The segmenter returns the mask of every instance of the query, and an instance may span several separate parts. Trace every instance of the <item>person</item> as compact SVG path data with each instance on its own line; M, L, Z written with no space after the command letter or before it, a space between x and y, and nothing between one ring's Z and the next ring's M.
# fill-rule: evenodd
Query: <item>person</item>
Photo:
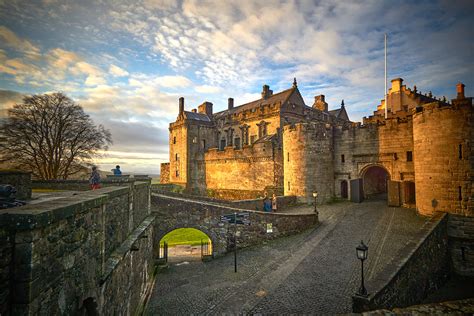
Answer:
M93 165L92 170L89 180L90 185L92 190L95 190L100 188L100 174L95 165L94 167Z
M121 169L120 171L120 167L118 164L115 169L112 169L114 175L117 176L121 176L122 174Z
M267 196L264 201L264 212L271 212L272 207L272 203L270 199Z
M272 197L271 205L272 207L272 212L276 212L277 210L277 198L275 194L273 194Z

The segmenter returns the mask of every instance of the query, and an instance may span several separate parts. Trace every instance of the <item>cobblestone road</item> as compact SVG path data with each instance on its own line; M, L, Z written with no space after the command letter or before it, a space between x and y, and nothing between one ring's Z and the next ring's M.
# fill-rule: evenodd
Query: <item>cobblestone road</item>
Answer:
M146 310L146 315L185 315L190 314L211 315L252 313L263 314L331 314L351 312L351 296L359 287L360 261L356 260L355 248L362 238L369 247L369 257L364 267L367 278L374 278L386 263L396 258L396 254L410 239L414 232L426 222L427 218L417 216L413 210L386 207L384 201L367 201L361 204L344 202L319 207L321 226L298 235L280 239L258 246L238 251L238 274L233 271L233 256L229 255L204 263L192 262L188 264L174 265L157 276L156 283ZM293 211L312 211L311 207L301 207Z

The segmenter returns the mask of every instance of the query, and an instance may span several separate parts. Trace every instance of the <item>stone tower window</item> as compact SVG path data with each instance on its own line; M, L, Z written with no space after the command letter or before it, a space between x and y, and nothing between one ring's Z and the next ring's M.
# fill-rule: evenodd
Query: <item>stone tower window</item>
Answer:
M197 143L197 137L193 137L193 141L191 142L196 143Z
M461 186L458 186L458 197L459 201L462 201L462 190Z
M409 162L413 161L413 156L412 151L408 151L407 150L406 155L407 162Z
M175 155L175 161L179 161L179 155L177 152Z
M290 159L290 154L288 151L287 156L287 160L289 163Z
M206 147L206 140L202 140L201 143L202 150L203 148L205 151Z
M290 182L288 180L288 190L290 191L291 190L290 187Z
M459 156L460 161L463 157L463 155L462 144L459 144L458 150Z
M176 173L176 177L179 177L179 170L177 168Z
M224 150L224 149L226 146L226 141L225 139L221 139L220 144L220 150Z
M241 147L241 140L240 142L241 139L239 138L235 138L234 141L234 145L236 149L240 149Z
M341 156L341 163L345 163L345 156L343 153Z
M173 139L173 144L176 144L176 136L174 136Z

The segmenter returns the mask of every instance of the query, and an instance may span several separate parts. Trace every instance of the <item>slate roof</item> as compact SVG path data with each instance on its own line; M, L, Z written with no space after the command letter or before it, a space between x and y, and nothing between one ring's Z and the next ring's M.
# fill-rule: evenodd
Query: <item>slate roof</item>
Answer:
M332 115L336 117L338 117L339 113L340 113L341 109L337 109L335 110L331 110L327 112L331 115Z
M211 121L207 114L201 113L196 113L188 111L184 111L185 118L189 120L192 120L209 122Z
M272 104L281 102L283 104L291 95L297 88L291 88L272 95L266 99L260 99L238 106L231 109L218 112L213 115L216 119L223 117L229 114L237 113L264 105Z

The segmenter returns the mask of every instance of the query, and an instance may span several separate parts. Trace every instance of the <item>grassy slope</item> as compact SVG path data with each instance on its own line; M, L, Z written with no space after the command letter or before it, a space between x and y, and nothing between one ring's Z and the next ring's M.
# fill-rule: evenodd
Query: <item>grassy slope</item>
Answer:
M181 228L174 230L167 234L161 239L160 243L167 241L169 246L180 245L191 245L193 246L201 244L201 239L204 243L209 240L209 237L204 233L196 229L192 228Z

